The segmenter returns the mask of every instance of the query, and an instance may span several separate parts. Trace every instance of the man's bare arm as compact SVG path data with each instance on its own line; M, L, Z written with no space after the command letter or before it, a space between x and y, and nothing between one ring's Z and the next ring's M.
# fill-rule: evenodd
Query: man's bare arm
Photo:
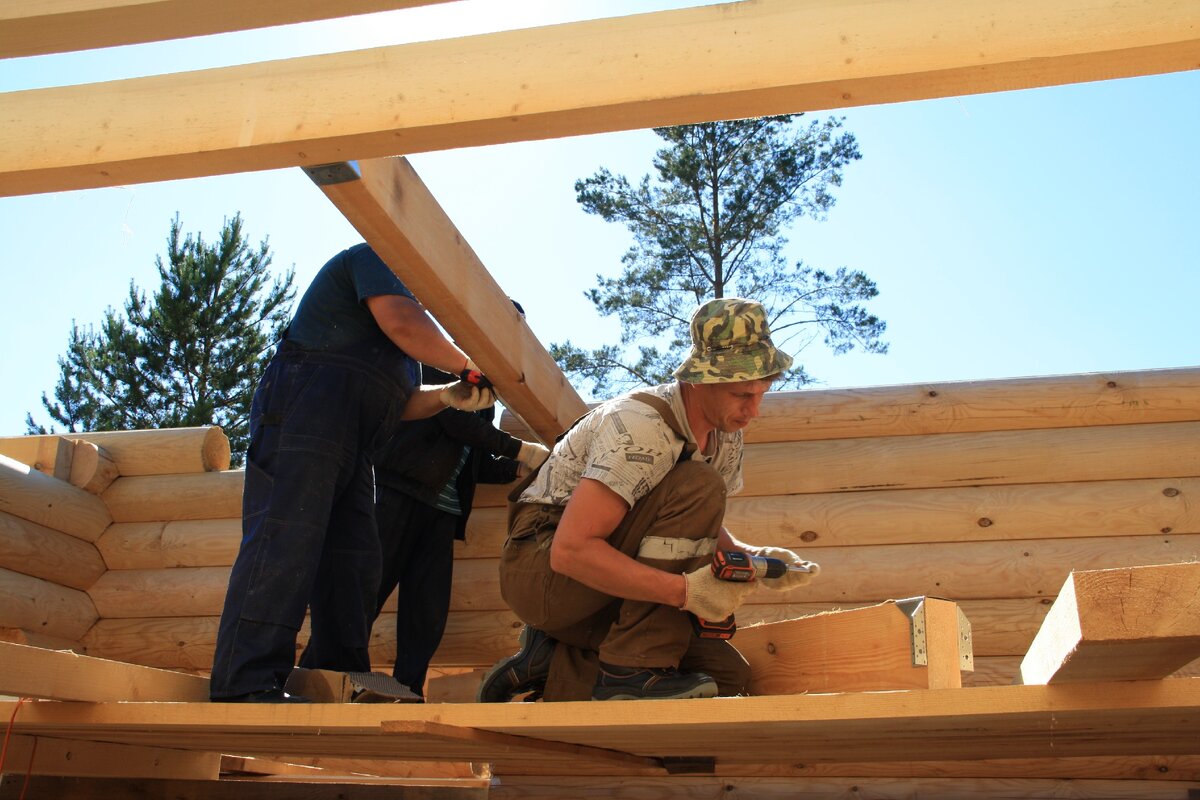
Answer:
M457 376L464 369L468 360L467 355L442 333L421 304L410 298L400 295L380 295L366 298L366 304L381 329L394 344L415 360Z
M629 511L629 506L622 497L599 481L583 478L568 503L556 531L550 555L551 569L597 590L613 596L654 602L680 607L687 597L683 575L669 573L641 563L613 548L606 540Z

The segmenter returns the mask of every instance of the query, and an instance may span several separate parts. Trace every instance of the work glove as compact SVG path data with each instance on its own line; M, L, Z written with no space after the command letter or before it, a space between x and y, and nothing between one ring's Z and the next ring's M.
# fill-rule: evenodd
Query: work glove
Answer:
M718 579L713 573L710 565L706 564L698 569L684 575L685 579L686 597L681 609L693 613L702 620L715 621L725 620L741 605L743 601L758 585L760 581L726 581Z
M516 460L525 466L530 471L535 470L543 464L550 455L550 450L539 443L526 441L522 441L519 452L516 457Z
M790 570L780 577L775 579L765 579L760 582L765 588L775 591L785 592L808 584L819 574L820 570L819 564L802 559L799 555L789 549L766 546L751 546L747 545L744 549L747 554L776 559L790 565L805 566L809 568L808 572Z
M478 411L492 406L496 401L496 396L493 388L473 385L464 381L458 381L441 387L439 398L442 403L448 406L459 410L471 412Z

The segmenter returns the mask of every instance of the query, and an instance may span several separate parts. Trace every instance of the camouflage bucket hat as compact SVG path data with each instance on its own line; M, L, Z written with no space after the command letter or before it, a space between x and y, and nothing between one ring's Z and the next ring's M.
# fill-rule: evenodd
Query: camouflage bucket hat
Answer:
M689 355L673 374L681 381L689 383L718 383L757 380L777 375L791 368L792 358L775 347L771 340L765 309L759 302L737 298L709 300L695 311L690 322L692 349Z

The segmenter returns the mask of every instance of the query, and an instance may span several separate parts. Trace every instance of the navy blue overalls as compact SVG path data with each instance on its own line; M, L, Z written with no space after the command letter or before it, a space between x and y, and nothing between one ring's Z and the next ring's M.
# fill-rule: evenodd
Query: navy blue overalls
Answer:
M218 633L210 689L212 698L225 698L283 687L294 664L297 638L307 606L311 606L312 635L301 666L349 671L370 671L368 644L380 578L380 545L375 525L372 465L377 450L391 435L412 390L412 362L403 352L387 344L366 344L334 352L311 350L283 341L268 366L253 399L243 502L243 539L233 568Z

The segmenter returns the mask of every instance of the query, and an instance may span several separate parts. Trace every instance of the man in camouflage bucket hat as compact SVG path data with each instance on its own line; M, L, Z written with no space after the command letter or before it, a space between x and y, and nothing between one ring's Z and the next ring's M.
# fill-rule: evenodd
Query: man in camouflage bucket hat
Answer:
M750 546L738 540L723 526L726 496L742 490L742 430L757 416L763 396L793 361L773 345L764 309L758 302L734 298L708 301L691 317L692 352L675 373L677 382L635 391L600 404L559 437L548 460L509 495L509 526L500 566L501 594L524 624L519 652L498 662L485 677L477 693L480 702L505 702L525 693L549 700L669 699L744 694L750 677L747 662L728 641L697 637L692 619L724 620L759 583L718 581L709 568L714 550L739 550L810 567L761 584L782 592L806 584L820 569L788 549Z

